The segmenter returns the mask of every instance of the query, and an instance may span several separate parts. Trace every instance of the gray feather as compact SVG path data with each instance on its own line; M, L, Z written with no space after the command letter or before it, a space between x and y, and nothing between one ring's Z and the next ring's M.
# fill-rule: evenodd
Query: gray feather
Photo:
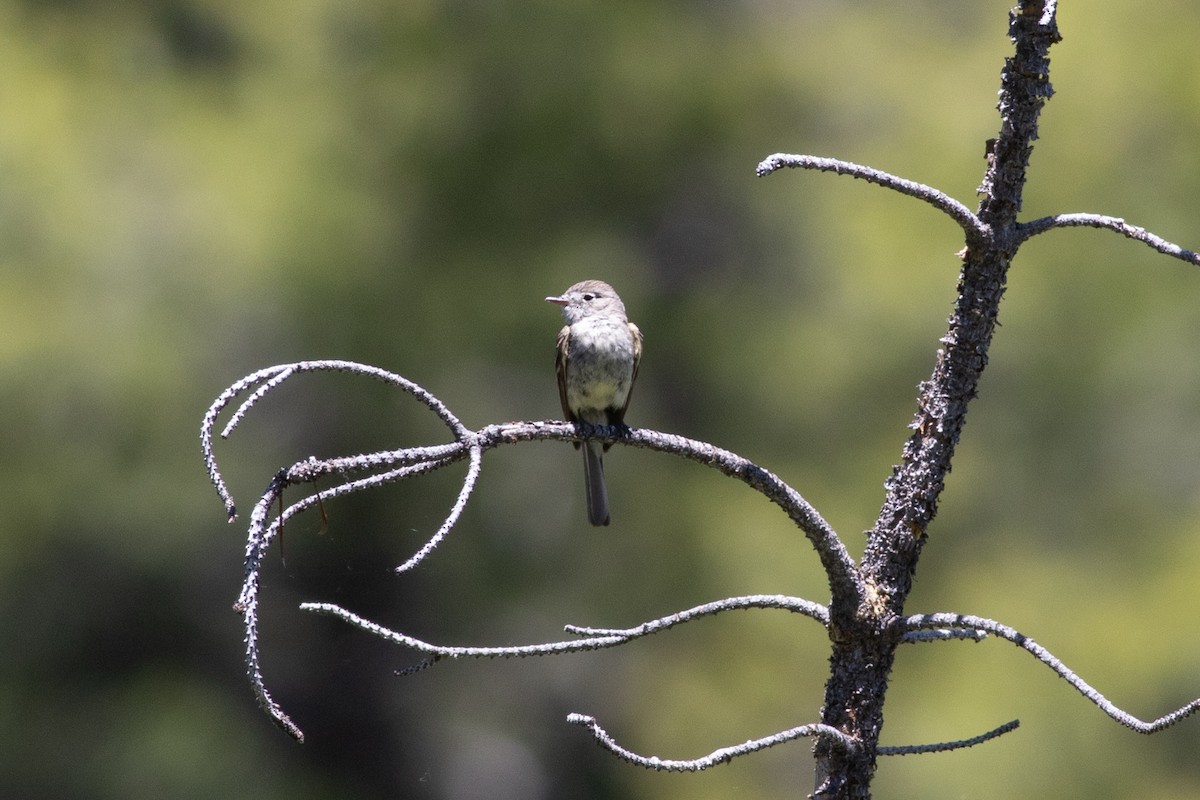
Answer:
M583 448L585 469L585 485L587 500L589 522L594 526L607 526L610 522L607 493L604 478L602 455L602 445L597 442L588 441Z

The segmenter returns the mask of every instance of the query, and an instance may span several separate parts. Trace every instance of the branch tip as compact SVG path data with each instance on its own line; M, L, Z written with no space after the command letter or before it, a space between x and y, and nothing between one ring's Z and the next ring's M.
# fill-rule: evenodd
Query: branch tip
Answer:
M1089 213L1068 213L1039 218L1016 226L1017 244L1022 243L1032 237L1057 228L1088 227L1112 231L1132 240L1140 242L1160 253L1179 259L1191 264L1200 265L1200 253L1187 249L1168 241L1144 228L1127 223L1123 218Z
M902 178L880 170L838 159L806 155L776 153L761 161L756 169L756 175L763 177L785 167L815 170L854 177L923 201L933 206L954 220L963 230L969 241L987 240L990 236L990 229L965 205L942 192L927 185Z
M1018 631L994 620L968 615L949 613L935 613L904 618L899 624L907 632L933 628L976 629L1004 639L1024 650L1051 669L1108 716L1120 724L1136 732L1148 735L1161 731L1200 711L1200 697L1154 720L1144 721L1130 714L1114 704L1097 690L1077 675L1047 649Z

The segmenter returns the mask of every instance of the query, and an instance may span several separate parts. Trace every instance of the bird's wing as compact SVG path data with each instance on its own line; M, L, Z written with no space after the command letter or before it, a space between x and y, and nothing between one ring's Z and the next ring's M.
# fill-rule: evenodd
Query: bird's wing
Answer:
M623 424L623 420L631 397L634 384L636 380L643 350L643 336L639 328L633 322L628 322L627 325L632 338L633 348L633 367L630 382L630 387L624 403L617 416L616 424Z
M567 395L567 361L569 354L570 326L563 326L557 338L557 348L555 364L558 387L561 405L565 420L573 422L577 420L569 407Z

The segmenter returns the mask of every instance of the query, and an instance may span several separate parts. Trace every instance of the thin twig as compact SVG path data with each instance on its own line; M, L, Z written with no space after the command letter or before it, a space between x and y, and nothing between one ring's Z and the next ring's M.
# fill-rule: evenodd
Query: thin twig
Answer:
M766 158L757 166L756 173L760 178L785 167L817 170L852 176L921 200L940 210L953 219L964 231L970 240L985 239L989 236L989 229L967 206L942 192L927 185L899 177L883 171L839 159L806 155L777 153Z
M213 433L218 416L232 402L246 392L251 392L235 411L220 434L221 438L227 438L253 406L272 390L294 375L307 372L342 371L365 375L397 387L410 394L433 411L450 430L457 441L469 432L442 401L417 384L401 376L376 367L343 360L317 360L278 365L257 371L232 384L216 398L203 416L200 436L203 456L209 477L226 509L228 520L232 522L237 516L236 505L219 471L213 448Z
M762 609L782 609L802 614L818 621L823 625L829 625L829 610L823 605L798 598L779 595L751 595L727 598L708 603L655 620L648 621L632 628L616 629L585 627L570 625L564 626L567 632L583 636L620 636L632 638L657 632L700 617L714 615L725 611L755 608Z
M246 673L253 691L260 706L278 726L299 742L303 741L303 733L271 696L266 687L262 671L258 637L258 600L262 564L271 542L290 518L327 498L365 489L387 480L397 480L441 467L451 462L447 458L415 464L409 464L389 472L316 492L288 506L278 518L268 524L270 510L285 488L296 483L307 483L303 469L298 471L299 477L283 470L273 478L267 490L252 510L248 532L243 584L234 608L243 616Z
M482 447L471 446L469 467L458 496L446 518L431 538L412 556L395 569L397 573L402 573L416 566L440 544L459 519L473 491L482 468Z
M936 613L906 617L897 623L905 631L947 627L979 629L1007 640L1028 652L1065 680L1085 697L1117 722L1139 733L1152 734L1176 723L1200 710L1200 698L1152 721L1144 721L1119 708L1071 670L1044 647L1012 628L990 619L973 616L950 613Z
M761 609L782 609L807 616L825 624L829 620L825 606L798 598L775 595L752 595L728 598L698 606L624 629L595 628L570 625L565 626L566 631L582 638L536 644L487 647L441 645L433 644L393 630L364 618L336 604L311 602L299 605L302 610L334 617L385 640L437 657L453 658L503 658L554 655L560 653L589 651L622 645L630 641L664 631L682 623L732 610Z
M737 745L720 748L705 756L693 759L674 760L637 754L619 745L593 717L573 712L566 717L569 723L589 728L599 744L619 757L633 764L660 771L695 772L728 762L735 758L804 737L819 737L827 740L837 747L848 751L856 749L856 743L837 729L819 723L803 725Z
M702 442L653 431L538 421L492 425L476 433L466 429L440 400L420 386L400 376L373 367L342 361L312 361L278 366L256 372L225 390L206 412L201 432L203 456L211 479L232 518L236 509L218 468L212 446L212 435L219 413L235 399L249 392L222 433L228 435L255 405L287 379L301 372L328 370L365 374L403 389L432 409L454 434L454 442L321 460L310 457L278 472L254 507L247 535L244 581L235 608L243 614L246 642L246 669L258 701L275 722L299 740L303 735L266 691L262 675L257 630L260 575L265 554L285 521L313 505L343 495L430 472L468 458L471 462L455 502L437 532L397 570L408 571L431 553L457 523L480 475L484 450L521 441L597 439L657 450L698 461L746 483L781 507L810 539L828 574L833 595L844 597L843 607L854 608L862 590L854 562L834 530L803 497L774 474L733 453ZM828 608L808 601L770 596L753 596L709 604L614 635L596 635L580 627L573 630L582 639L516 648L457 648L432 645L385 628L330 604L303 604L305 610L337 616L369 632L438 657L505 657L591 650L619 644L690 619L734 608L773 607L790 609L829 625ZM357 472L375 473L309 494L286 508L273 523L268 524L271 508L287 487L309 483L328 475L345 475Z
M881 746L877 748L877 754L881 756L899 756L942 752L971 747L1001 736L1018 728L1020 724L1019 720L1013 720L977 736L967 739L948 742L919 745L895 746Z
M245 665L247 676L259 705L277 725L298 742L303 742L304 734L272 697L265 685L260 661L257 622L257 614L259 591L258 572L265 546L284 519L284 515L269 525L264 525L275 496L282 491L285 477L281 474L273 478L270 489L256 505L251 514L251 532L246 556L247 570L246 579L235 607L243 616L244 625Z
M1089 227L1114 231L1128 238L1142 243L1161 253L1174 257L1192 264L1200 264L1200 253L1187 249L1168 241L1141 227L1129 224L1122 218L1089 213L1072 213L1044 217L1025 223L1021 223L1016 226L1019 237L1017 243L1021 243L1034 236L1057 228L1080 227Z
M950 628L946 629L915 630L906 632L901 638L902 643L917 643L941 641L964 640L979 642L987 638L988 632L977 629Z
M562 653L591 651L623 644L635 637L620 635L603 636L527 645L486 647L478 646L454 646L433 644L399 632L368 620L335 604L329 603L306 602L299 605L301 610L337 618L372 635L432 656L451 659L470 658L509 658L552 655Z

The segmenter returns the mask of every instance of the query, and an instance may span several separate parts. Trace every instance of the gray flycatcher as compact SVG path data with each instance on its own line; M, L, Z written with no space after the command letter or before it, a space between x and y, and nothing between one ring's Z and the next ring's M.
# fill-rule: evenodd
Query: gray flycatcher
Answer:
M611 286L599 280L586 280L572 286L560 296L546 297L546 301L560 306L566 323L557 337L556 372L562 410L568 421L624 427L624 418L642 354L643 336L636 325L628 321L623 303ZM609 525L610 520L602 457L610 445L589 441L584 444L585 483L589 522L595 526Z

